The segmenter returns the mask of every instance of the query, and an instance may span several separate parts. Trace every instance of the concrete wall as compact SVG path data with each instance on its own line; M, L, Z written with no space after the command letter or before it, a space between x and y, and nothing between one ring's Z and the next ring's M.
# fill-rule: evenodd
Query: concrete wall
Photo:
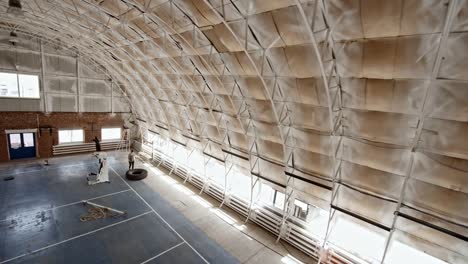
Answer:
M122 127L124 122L125 114L91 113L54 113L46 114L39 112L0 112L0 161L8 161L8 151L7 136L5 132L6 129L38 129L36 141L36 147L38 154L38 158L52 157L52 146L58 144L58 129L77 128L84 129L84 134L85 142L91 142L96 135L99 139L101 136L101 127Z

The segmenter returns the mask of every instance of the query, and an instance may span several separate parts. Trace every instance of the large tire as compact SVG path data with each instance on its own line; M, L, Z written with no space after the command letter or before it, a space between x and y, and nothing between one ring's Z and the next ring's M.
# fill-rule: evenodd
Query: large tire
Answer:
M134 169L126 172L126 178L129 180L136 181L141 180L147 177L148 173L146 170L142 169Z

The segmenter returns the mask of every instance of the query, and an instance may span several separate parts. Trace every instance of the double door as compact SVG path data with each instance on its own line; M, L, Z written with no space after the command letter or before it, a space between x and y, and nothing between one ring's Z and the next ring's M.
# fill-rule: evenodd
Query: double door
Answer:
M31 132L24 133L12 133L8 134L8 143L10 160L20 159L25 158L32 158L36 157L36 140L35 133Z

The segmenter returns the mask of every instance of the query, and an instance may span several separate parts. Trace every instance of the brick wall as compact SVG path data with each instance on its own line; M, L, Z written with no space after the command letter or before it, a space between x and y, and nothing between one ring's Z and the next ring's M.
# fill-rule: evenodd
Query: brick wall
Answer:
M95 113L54 113L46 114L38 112L0 112L0 161L8 161L8 149L7 136L5 132L6 129L38 129L36 146L39 158L52 157L52 146L58 144L58 129L79 128L84 130L84 134L85 142L91 142L96 135L100 140L102 127L122 127L123 123L123 114Z

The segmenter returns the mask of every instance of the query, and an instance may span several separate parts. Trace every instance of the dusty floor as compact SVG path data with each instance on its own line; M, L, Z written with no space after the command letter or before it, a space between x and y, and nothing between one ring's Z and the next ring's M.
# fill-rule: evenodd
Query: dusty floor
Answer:
M275 237L254 224L244 222L237 214L226 208L218 209L219 203L188 184L183 184L178 177L168 176L167 172L140 161L135 165L148 169L150 176L144 180L137 182L124 181L121 177L126 173L125 153L112 153L109 158L111 183L87 186L85 178L88 172L96 170L97 162L90 154L50 159L50 166L44 166L38 161L31 161L1 164L0 169L0 177L15 175L14 181L0 181L0 263L197 263L291 263L298 262L313 263L315 262L285 243L275 243ZM86 213L88 208L80 202L89 199L96 203L126 211L128 215L80 223L79 217Z

